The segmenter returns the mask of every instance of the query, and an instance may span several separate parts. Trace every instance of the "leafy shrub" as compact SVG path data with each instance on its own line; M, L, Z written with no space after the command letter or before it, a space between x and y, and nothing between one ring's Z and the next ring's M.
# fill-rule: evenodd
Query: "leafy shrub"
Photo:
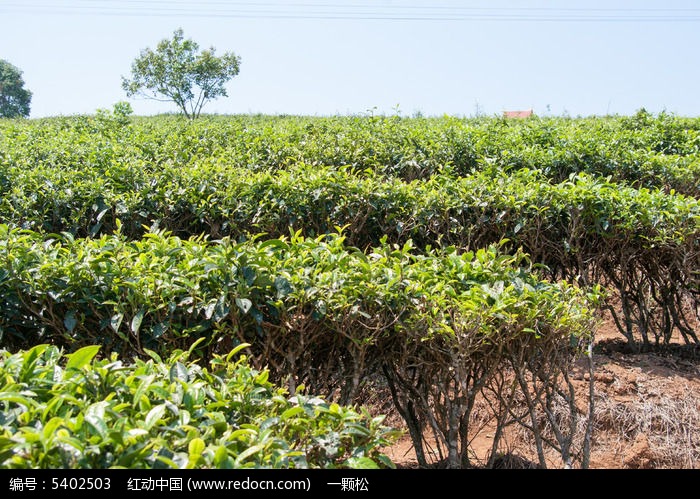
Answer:
M151 227L164 229L184 238L204 234L214 239L227 236L239 240L262 232L271 237L285 236L291 227L311 237L334 232L336 226L347 227L348 243L363 249L377 244L384 235L399 246L411 239L417 248L449 244L474 250L507 238L550 269L548 277L569 279L578 277L614 290L621 303L608 304L620 331L632 346L668 343L677 331L687 343L700 343L692 324L700 306L698 275L698 200L700 181L700 120L640 111L633 116L577 119L547 118L519 121L490 118L474 119L365 116L323 118L255 116L213 116L191 124L172 117L134 118L123 104L117 104L112 112L100 111L95 115L0 123L0 222L49 233L68 232L78 237L112 234L121 220L121 233L137 240Z
M154 352L151 359L125 363L114 354L107 359L95 360L100 346L88 346L66 356L55 346L43 344L14 354L0 350L0 468L376 468L393 467L393 463L380 451L398 436L398 432L382 425L382 418L297 392L294 396L268 382L268 372L251 369L244 356L232 361L244 344L227 355L213 358L208 369L188 360L191 353L175 350L165 363Z
M42 338L73 348L95 342L117 351L143 353L152 346L162 353L180 347L196 348L199 355L212 356L229 344L247 343L252 363L268 366L275 379L288 379L291 393L302 383L315 393L335 394L340 403L352 402L361 390L380 381L390 389L394 403L410 427L415 447L421 449L426 431L439 435L450 448L450 466L468 465L469 442L459 435L468 428L475 397L499 373L512 367L537 370L536 382L555 384L591 340L598 290L540 280L522 252L504 253L496 246L465 252L452 247L415 253L410 243L400 246L383 242L366 253L346 245L341 235L310 239L294 233L290 239L209 242L199 238L184 240L162 233L151 233L138 242L116 236L75 241L70 235L50 237L6 227L1 251L8 264L0 282L0 323L8 343L35 342Z

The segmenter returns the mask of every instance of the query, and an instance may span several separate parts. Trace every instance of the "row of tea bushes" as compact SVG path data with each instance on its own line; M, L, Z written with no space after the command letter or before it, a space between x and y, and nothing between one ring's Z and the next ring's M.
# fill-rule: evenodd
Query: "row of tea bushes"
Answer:
M558 373L566 372L592 339L600 290L540 279L523 253L506 254L497 246L462 252L453 247L416 252L409 242L400 247L384 241L365 252L347 245L342 235L305 238L297 232L288 239L254 239L238 243L228 240L182 239L163 233L150 233L138 241L115 235L93 239L74 239L68 234L52 236L0 226L0 260L6 263L0 271L0 331L4 345L14 348L49 342L71 348L96 344L123 355L155 351L159 354L191 347L198 339L197 356L208 359L244 342L253 365L268 366L275 380L287 379L291 393L302 383L313 393L331 394L341 403L350 403L366 388L380 382L390 389L394 403L408 424L415 447L423 448L427 433L439 435L450 449L449 466L458 467L468 463L471 442L457 436L468 428L475 396L506 369L533 369L537 374L533 381L548 384L550 395L562 380ZM507 418L509 407L500 404L494 417Z
M609 287L622 302L614 308L620 330L630 343L668 342L676 331L689 343L699 342L690 321L700 302L697 269L700 265L700 201L693 197L642 188L638 189L580 173L563 182L554 184L538 170L520 170L511 173L489 170L461 177L443 173L426 180L407 182L366 172L358 174L347 169L300 164L274 172L254 172L211 161L185 168L166 167L157 172L126 170L87 178L80 170L63 170L24 172L20 183L0 201L0 216L10 224L47 232L70 232L80 237L114 233L119 219L121 233L136 240L151 226L167 230L183 237L202 233L211 238L231 237L240 240L262 233L274 238L299 230L309 237L335 232L336 227L344 227L348 243L364 250L378 244L382 237L400 246L411 240L418 249L451 245L474 250L509 238L513 250L522 247L536 263L546 264L550 278L580 278Z
M95 172L124 169L125 165L141 170L156 170L168 166L180 168L211 160L224 163L230 167L273 172L298 163L349 168L355 171L371 170L378 174L405 180L426 179L448 167L459 176L467 175L493 164L507 172L523 168L542 170L553 182L559 182L576 173L587 173L638 187L661 188L697 196L700 173L700 120L664 114L656 116L643 112L631 117L539 118L523 121L492 118L466 119L445 116L440 118L411 118L376 116L327 117L211 116L192 122L170 117L132 118L116 105L114 113L102 111L96 115L18 121L0 120L0 172L8 167L17 169L54 168Z

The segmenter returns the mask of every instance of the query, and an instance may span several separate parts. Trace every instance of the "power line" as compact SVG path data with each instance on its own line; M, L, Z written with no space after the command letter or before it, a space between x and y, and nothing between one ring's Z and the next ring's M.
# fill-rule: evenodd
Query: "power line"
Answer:
M35 14L39 11L44 14L57 15L135 16L190 17L209 17L313 20L317 19L336 20L446 21L532 21L555 22L700 22L700 9L673 9L553 8L473 7L434 5L428 6L406 5L383 5L328 3L303 3L283 4L272 2L233 2L211 1L194 3L187 1L124 0L114 5L109 2L83 2L79 0L58 5L54 2L6 2L1 7L10 8L15 13Z
M366 8L391 10L402 9L420 9L470 11L544 11L567 12L672 12L700 12L700 8L615 8L569 7L478 7L458 5L436 5L432 4L426 5L394 4L382 5L377 3L369 4L364 4L336 2L331 3L319 2L290 3L285 1L279 2L262 2L215 0L206 0L195 2L189 0L72 0L75 2L95 5L99 3L115 3L120 6L127 4L164 6L181 5L190 6L194 9L215 5L229 6L290 8L323 7L345 9L362 9ZM59 2L43 0L54 7ZM18 4L20 5L31 5L31 1Z

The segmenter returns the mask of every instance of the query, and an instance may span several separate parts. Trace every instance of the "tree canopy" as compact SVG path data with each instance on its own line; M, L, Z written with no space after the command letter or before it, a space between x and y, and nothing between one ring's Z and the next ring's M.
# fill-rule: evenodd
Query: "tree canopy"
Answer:
M0 59L0 117L12 118L29 116L32 92L24 88L24 83L21 70L7 61Z
M122 77L122 87L129 97L136 95L155 100L174 102L185 115L191 119L198 117L205 103L212 99L228 95L224 84L239 73L240 57L232 52L227 52L220 56L216 56L214 47L200 51L197 43L190 39L185 39L182 28L174 31L172 39L162 39L154 50L148 48L141 51L140 56L133 61L131 69L131 78Z

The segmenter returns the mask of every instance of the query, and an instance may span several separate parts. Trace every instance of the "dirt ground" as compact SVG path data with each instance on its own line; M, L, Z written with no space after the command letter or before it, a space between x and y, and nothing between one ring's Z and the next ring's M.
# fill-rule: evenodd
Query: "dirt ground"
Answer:
M610 320L605 320L597 332L594 351L595 413L590 460L590 469L700 469L700 348L681 348L681 343L672 342L671 348L650 353L633 354L629 352L625 342ZM508 441L508 455L514 457L511 461L513 468L533 467L536 460L533 448L516 433ZM419 468L410 438L406 435L396 444L385 451L399 468ZM488 430L479 433L473 444L474 453L485 463L491 448L491 435ZM577 390L586 395L589 386L587 373L578 365L573 373ZM562 467L555 460L550 467Z

